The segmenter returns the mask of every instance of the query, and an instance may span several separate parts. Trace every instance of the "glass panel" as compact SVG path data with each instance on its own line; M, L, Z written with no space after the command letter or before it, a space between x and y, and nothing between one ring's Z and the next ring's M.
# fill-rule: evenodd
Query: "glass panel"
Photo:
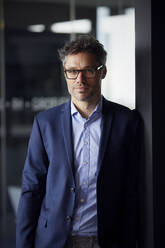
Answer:
M127 106L131 108L135 108L135 39L134 16L134 8L128 8L124 9L123 13L118 15L111 15L111 9L104 7L97 7L97 36L100 41L104 44L108 53L107 62L108 73L102 85L102 91L105 97L113 101Z
M0 181L1 185L0 192L0 247L15 247L15 232L16 214L20 192L21 178L22 171L24 164L29 136L31 131L34 116L39 112L64 102L69 98L61 64L58 57L58 49L64 45L65 41L72 39L79 34L90 33L97 37L105 46L108 52L108 58L107 62L108 72L107 78L103 83L103 94L108 98L119 102L134 108L134 31L133 27L134 23L133 10L134 4L133 0L125 0L121 1L111 0L32 0L6 0L0 2L0 82L1 86L0 91L0 112L1 110L0 123L1 128L0 136L1 140L0 161ZM121 43L116 43L116 39L124 41L121 47ZM123 22L122 30L118 28ZM120 79L126 77L122 84ZM5 33L4 30L4 20L5 22ZM116 89L116 85L121 85L117 88ZM125 95L128 101L125 101Z

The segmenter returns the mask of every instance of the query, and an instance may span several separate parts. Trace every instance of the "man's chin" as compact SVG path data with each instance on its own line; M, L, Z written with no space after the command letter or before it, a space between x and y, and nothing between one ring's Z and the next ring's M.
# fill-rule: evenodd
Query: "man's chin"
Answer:
M90 97L86 95L80 94L78 95L73 97L78 101L83 101L81 102L88 101Z

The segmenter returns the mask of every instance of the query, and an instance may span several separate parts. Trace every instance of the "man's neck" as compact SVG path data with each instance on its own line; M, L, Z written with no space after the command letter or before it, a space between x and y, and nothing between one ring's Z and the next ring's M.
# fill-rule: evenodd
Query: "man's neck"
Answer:
M90 118L89 117L92 113L96 107L101 98L101 95L99 98L92 102L84 101L78 101L72 98L72 101L75 106L81 115L86 119Z

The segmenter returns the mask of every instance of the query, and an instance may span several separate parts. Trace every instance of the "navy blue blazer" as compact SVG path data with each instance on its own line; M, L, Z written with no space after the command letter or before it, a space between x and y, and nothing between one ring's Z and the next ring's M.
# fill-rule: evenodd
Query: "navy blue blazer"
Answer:
M19 202L17 224L16 248L64 248L67 239L71 232L72 218L74 212L75 200L74 162L73 151L70 105L70 100L69 102L40 113L36 115L29 143L25 165L23 172L21 197ZM136 110L131 110L118 104L108 101L103 98L103 113L102 131L100 145L98 165L97 194L98 228L98 235L99 243L101 248L136 248L137 219L137 187L139 152L139 134L140 120Z

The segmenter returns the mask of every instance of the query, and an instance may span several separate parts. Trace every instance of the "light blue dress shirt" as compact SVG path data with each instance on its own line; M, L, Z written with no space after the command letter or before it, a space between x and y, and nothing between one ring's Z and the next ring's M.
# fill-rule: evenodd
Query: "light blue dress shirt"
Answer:
M102 99L98 104L93 112L88 119L83 118L76 108L72 102L71 103L72 127L73 134L74 154L75 177L76 185L76 202L74 216L73 218L72 235L89 236L97 236L97 206L96 187L97 177L98 157L100 140L101 132L101 124L102 118L101 114L102 110Z

